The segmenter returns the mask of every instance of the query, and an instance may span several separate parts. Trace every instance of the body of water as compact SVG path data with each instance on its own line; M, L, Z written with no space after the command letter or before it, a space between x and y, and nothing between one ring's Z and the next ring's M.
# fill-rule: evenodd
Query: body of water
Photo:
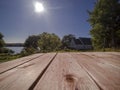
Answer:
M23 48L24 47L5 47L8 48L14 51L15 53L16 54L21 52Z

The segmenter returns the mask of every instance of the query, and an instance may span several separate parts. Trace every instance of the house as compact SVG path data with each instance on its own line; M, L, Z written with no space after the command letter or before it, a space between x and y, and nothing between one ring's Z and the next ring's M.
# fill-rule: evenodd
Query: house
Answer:
M92 45L91 38L89 38L79 37L78 39L74 38L71 40L69 48L79 50L89 50L93 49Z

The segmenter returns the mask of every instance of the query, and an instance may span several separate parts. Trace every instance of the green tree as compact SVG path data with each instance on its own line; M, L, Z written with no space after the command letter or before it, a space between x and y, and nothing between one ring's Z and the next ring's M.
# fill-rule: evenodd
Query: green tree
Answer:
M41 52L47 52L54 51L58 50L61 45L61 42L59 37L53 33L54 34L46 33L48 32L44 32L38 36L40 37L39 41L39 45Z
M24 44L24 48L21 53L24 55L24 54L27 55L34 53L38 51L38 44L39 36L35 35L30 35L32 36L29 36L26 40Z
M92 36L92 39L94 48L104 48L102 47L113 48L111 47L115 48L119 46L120 46L120 42L119 44L120 38L120 5L119 0L97 0L97 3L96 1L95 6L93 11L89 11L89 15L90 17L88 21L89 21L91 26L92 26L92 28L90 32Z
M62 39L62 48L69 48L71 40L75 38L75 36L71 34L67 35L65 35Z
M5 44L4 40L3 39L4 36L3 36L1 32L0 33L0 48L3 48Z
M4 36L3 36L1 32L0 33L0 53L4 53L13 54L15 52L13 51L12 50L5 47L5 43L3 39Z
M40 38L40 37L36 35L31 35L33 36L29 36L26 40L24 44L24 46L29 48L30 47L35 48L33 49L37 49L38 45L38 41Z

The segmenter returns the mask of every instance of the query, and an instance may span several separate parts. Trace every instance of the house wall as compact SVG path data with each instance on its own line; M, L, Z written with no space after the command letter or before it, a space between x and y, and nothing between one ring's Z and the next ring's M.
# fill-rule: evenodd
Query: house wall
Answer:
M92 45L86 45L82 44L80 45L76 45L74 40L72 39L69 47L74 49L78 50L82 49L80 50L88 50L92 49Z
M81 50L79 49L84 50L88 50L92 49L92 45L76 45L74 48L78 50Z
M73 39L72 39L69 47L74 48L76 47L76 45Z

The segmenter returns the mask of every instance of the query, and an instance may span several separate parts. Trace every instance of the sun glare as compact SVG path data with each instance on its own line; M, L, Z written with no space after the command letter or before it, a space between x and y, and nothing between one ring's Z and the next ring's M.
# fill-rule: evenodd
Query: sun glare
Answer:
M34 4L35 12L39 13L44 11L44 7L42 3L38 2L35 2Z

